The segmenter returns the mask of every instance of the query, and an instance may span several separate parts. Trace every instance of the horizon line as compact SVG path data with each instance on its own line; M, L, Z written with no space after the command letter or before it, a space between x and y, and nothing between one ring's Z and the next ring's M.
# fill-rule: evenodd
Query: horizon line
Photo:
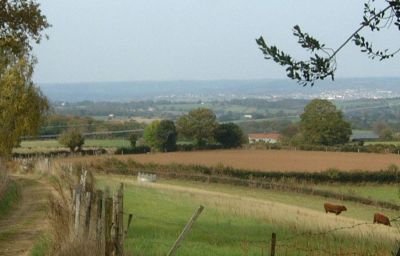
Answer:
M295 81L288 78L257 78L239 79L235 79L224 78L220 79L186 79L164 80L123 80L117 81L119 80L111 81L112 80L106 81L84 81L62 82L34 82L35 84L40 85L55 85L76 84L90 84L123 83L149 83L160 82L164 83L173 82L210 82L233 81L285 81L289 82L298 83ZM318 82L333 82L341 80L356 79L400 79L400 76L370 76L358 77L341 77L334 80L322 80Z

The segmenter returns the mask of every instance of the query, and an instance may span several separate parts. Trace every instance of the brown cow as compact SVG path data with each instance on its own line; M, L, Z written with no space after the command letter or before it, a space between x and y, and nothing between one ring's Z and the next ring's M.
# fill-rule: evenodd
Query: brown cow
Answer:
M347 208L343 205L337 205L329 203L325 203L324 206L326 213L331 212L337 214L335 215L339 215L342 211L347 211Z
M379 213L375 213L374 216L374 218L373 223L376 224L374 223L383 224L389 226L391 226L389 218L383 214Z

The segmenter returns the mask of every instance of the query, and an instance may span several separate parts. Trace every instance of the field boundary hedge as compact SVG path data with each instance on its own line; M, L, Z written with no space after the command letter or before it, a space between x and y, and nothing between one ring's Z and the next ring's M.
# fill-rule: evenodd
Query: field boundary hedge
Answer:
M19 158L23 159L32 158L46 158L65 157L86 156L100 155L107 154L107 150L103 148L99 148L95 149L84 149L78 152L73 152L66 150L55 150L47 152L41 152L31 153L33 152L19 153L15 152L12 154L12 158Z
M130 160L126 162L114 158L110 158L105 160L90 163L86 168L99 172L128 175L136 175L140 172L146 171L155 174L163 178L197 181L212 183L219 183L242 186L246 186L269 189L301 193L335 199L355 202L367 205L372 205L388 209L396 210L400 210L400 205L388 202L375 200L358 196L343 194L325 190L296 185L298 181L321 182L340 182L343 180L348 183L367 182L382 183L394 183L400 181L400 173L398 168L392 167L387 170L376 172L356 171L358 172L345 172L334 170L330 170L318 173L273 172L269 173L264 173L234 169L230 167L225 167L221 165L214 167L210 167L198 165L188 165L174 164L164 165L152 163L143 164ZM373 179L377 177L382 177L381 182ZM240 174L241 171L245 174Z
M140 163L133 160L123 161L112 157L101 160L91 161L86 164L99 170L104 169L112 170L116 168L121 172L129 169L162 172L172 172L196 175L219 176L238 178L247 180L249 179L265 181L273 180L278 181L286 180L303 181L319 183L335 183L363 183L368 182L385 184L400 183L400 169L395 165L391 165L386 169L371 171L356 170L352 171L343 171L336 169L329 169L319 172L292 171L288 172L268 171L259 171L243 169L239 169L219 164L215 166L209 166L193 164L186 165L174 163L168 164L160 164L152 162L148 163Z

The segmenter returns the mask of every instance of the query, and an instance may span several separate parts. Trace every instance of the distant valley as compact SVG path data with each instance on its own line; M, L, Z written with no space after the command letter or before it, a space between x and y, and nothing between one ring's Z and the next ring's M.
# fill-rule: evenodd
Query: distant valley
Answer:
M302 99L322 98L336 100L351 100L363 98L379 99L386 98L400 97L400 77L396 78L356 78L338 79L334 81L323 81L319 82L313 87L303 87L290 80L226 80L204 81L140 81L126 82L76 83L40 84L39 86L47 97L52 101L70 102L93 101L125 102L143 100L155 100L184 101L193 102L198 101L225 100L245 98L254 98L274 100L283 98Z

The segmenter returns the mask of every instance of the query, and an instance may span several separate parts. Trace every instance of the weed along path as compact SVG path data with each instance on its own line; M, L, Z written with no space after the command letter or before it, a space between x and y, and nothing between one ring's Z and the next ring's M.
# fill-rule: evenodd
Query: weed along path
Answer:
M20 189L20 199L16 206L11 211L8 215L0 219L0 255L3 256L28 255L31 248L34 243L43 233L47 227L46 218L47 220L46 211L48 197L51 192L50 186L28 177L14 177Z

